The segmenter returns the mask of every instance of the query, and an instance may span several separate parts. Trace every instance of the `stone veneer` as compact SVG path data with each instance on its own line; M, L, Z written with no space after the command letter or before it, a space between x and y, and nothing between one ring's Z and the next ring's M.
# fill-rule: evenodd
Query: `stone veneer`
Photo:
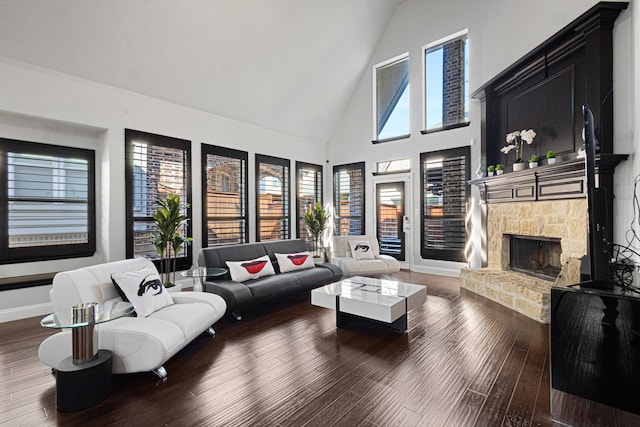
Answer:
M486 206L487 258L487 267L478 270L466 269L461 270L461 287L484 296L540 322L549 323L549 294L551 286L565 286L579 281L579 259L586 253L587 241L587 199L568 199L565 200L490 204ZM508 270L509 254L509 235L535 236L560 239L562 251L561 257L562 269L555 281L544 280Z

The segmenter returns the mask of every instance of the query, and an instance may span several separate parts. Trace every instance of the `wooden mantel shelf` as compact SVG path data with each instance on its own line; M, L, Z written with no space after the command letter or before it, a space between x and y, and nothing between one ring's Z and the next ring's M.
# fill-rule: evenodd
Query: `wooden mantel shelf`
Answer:
M499 203L580 198L586 196L586 178L584 170L584 159L573 159L551 165L547 165L515 172L506 172L502 175L490 177L486 177L470 180L469 184L479 187L482 203ZM620 162L628 158L628 154L603 154L596 157L596 170L597 178L601 175L612 176L615 168Z

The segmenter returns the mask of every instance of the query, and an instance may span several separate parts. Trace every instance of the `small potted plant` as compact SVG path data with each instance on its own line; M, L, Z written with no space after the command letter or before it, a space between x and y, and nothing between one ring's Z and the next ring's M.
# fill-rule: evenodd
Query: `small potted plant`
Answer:
M504 172L504 165L500 163L498 164L497 164L495 168L497 176L498 175L502 175Z
M550 150L546 152L547 164L552 165L550 164L555 164L556 160L556 154L554 151Z
M493 165L489 165L487 168L487 172L488 176L493 176L495 171L495 166Z
M538 166L538 160L539 160L538 156L534 154L529 158L529 168L534 168Z

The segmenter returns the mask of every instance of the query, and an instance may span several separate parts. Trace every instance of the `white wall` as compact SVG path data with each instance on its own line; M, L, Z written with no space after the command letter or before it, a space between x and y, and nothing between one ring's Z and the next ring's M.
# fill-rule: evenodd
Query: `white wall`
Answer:
M291 159L291 172L295 171L295 160L324 165L326 154L324 146L318 147L316 142L254 126L51 71L36 68L0 57L0 136L30 141L86 147L96 149L98 246L94 257L54 261L0 265L0 278L61 271L125 257L125 189L124 180L125 162L124 128L130 128L185 139L192 141L192 171L193 185L192 218L194 238L192 249L195 258L201 246L201 199L200 146L201 142L249 151L249 215L255 219L254 184L254 154L259 153ZM0 322L49 311L48 285L34 288L0 292ZM291 198L291 211L295 213L295 198ZM254 236L254 223L250 227L250 236ZM292 236L295 236L295 223L292 223Z
M478 165L480 133L480 104L472 99L470 106L470 127L422 135L422 46L468 27L470 91L473 91L596 4L590 0L540 0L535 2L519 0L461 0L453 2L445 0L407 0L397 8L373 54L369 64L329 141L328 156L331 165L367 161L366 192L367 232L373 233L374 202L371 173L377 161L410 157L412 162L413 190L413 262L415 270L441 274L457 275L462 264L421 259L420 254L420 222L419 153L468 145L472 145L472 177ZM372 145L373 65L405 52L410 54L410 76L411 138ZM639 148L637 117L639 93L631 91L638 76L638 47L634 40L633 17L637 23L638 13L631 5L618 19L614 33L615 78L615 151L633 153ZM639 168L638 160L634 156L616 170L616 240L623 235L623 225L630 221L625 212L631 209L629 188ZM475 234L474 239L479 248L479 235Z

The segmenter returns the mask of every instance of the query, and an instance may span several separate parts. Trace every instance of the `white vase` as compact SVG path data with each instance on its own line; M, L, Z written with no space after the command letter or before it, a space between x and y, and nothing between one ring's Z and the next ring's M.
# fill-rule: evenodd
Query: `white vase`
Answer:
M552 165L550 164L555 164L556 160L556 158L548 158L547 160L547 164Z
M522 164L521 162L519 163L514 163L513 166L513 171L520 171L524 170L525 166L523 162Z
M492 171L488 171L487 174L489 177L493 176L494 174L494 172Z
M538 162L529 162L529 166L530 170L532 168L536 168L538 166Z
M504 172L504 170L496 170L496 174L498 175L502 175Z

